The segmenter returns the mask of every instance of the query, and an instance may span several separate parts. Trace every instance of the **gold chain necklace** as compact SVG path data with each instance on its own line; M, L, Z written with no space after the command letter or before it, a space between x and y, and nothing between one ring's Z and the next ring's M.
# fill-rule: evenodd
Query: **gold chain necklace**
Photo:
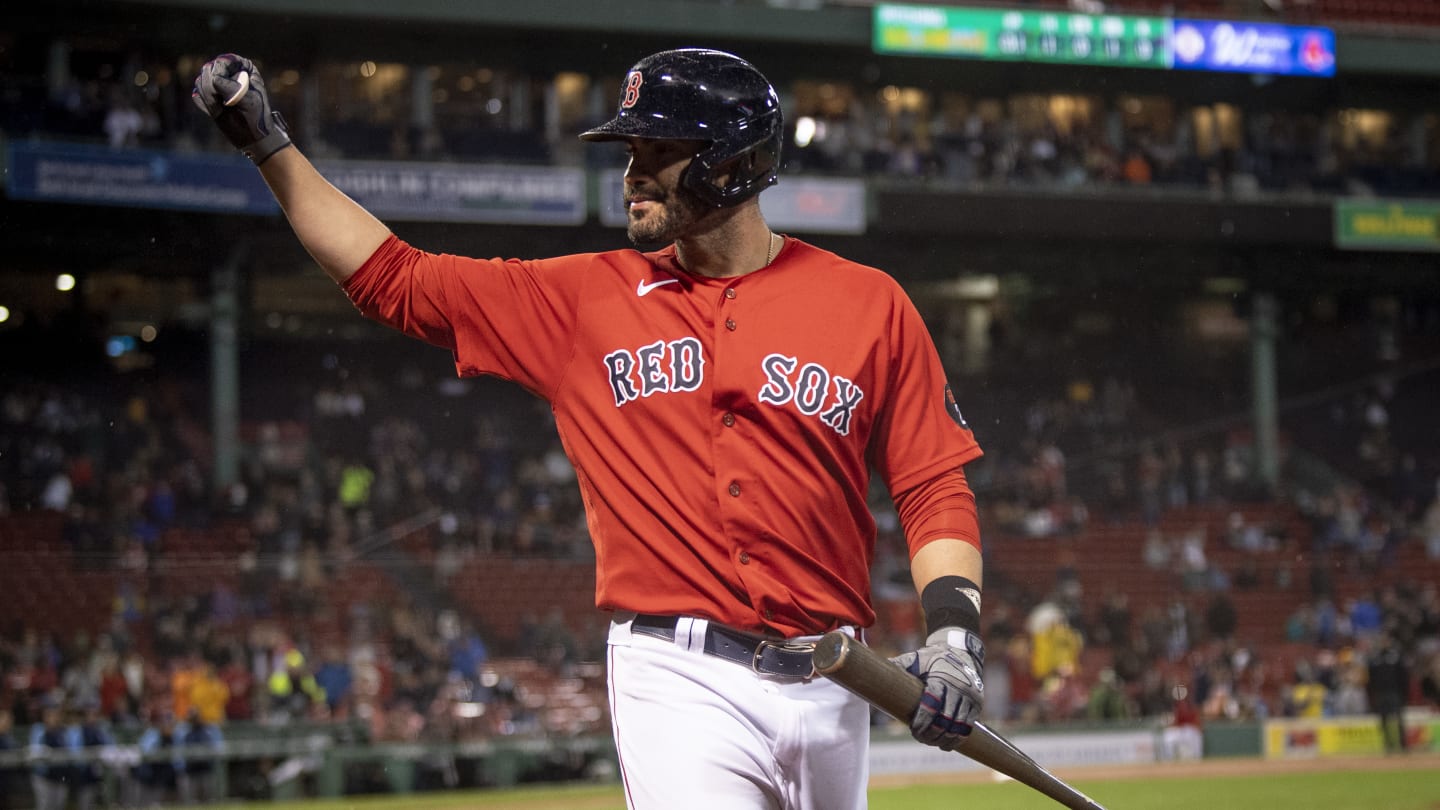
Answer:
M773 231L769 233L767 254L766 261L764 266L768 266L772 263L776 249L776 238L777 236Z

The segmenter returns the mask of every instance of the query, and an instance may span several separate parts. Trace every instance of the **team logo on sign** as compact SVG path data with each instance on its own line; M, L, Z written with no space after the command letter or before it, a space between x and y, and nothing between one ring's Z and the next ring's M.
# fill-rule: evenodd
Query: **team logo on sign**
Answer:
M944 388L944 406L946 411L955 422L959 426L968 430L969 426L962 414L957 402L948 383Z
M640 90L643 83L643 74L638 71L632 71L627 74L625 86L620 106L621 110L633 108L639 101Z

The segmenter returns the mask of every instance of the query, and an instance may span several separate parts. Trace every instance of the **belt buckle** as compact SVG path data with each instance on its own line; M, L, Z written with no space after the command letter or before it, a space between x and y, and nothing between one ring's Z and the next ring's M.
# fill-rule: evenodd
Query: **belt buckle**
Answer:
M796 642L786 639L779 640L767 639L761 639L756 645L751 662L752 671L757 675L776 674L785 677L799 677L803 679L810 679L815 677L817 673L812 662L809 674L801 676L792 676L781 673L765 673L760 667L764 651L769 647L773 647L781 651L807 655L813 654L815 647L815 643L803 642Z

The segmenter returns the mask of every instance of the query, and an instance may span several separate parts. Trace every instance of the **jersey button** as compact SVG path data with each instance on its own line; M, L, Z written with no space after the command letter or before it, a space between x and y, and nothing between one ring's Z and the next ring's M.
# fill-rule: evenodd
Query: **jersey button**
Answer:
M738 497L741 492L741 486L736 482L732 482L728 488L729 495L733 497Z
M772 609L767 608L763 612L763 616L767 621L772 620L774 615Z
M724 292L724 296L728 299L736 299L736 292L734 288L727 288Z
M750 560L750 556L748 552L742 551L738 556L739 562L743 565L748 565Z
M727 330L734 331L737 326L736 322L732 319L727 319L725 322L725 326Z
M735 423L736 419L733 413L727 412L722 417L722 423L727 427L732 427Z

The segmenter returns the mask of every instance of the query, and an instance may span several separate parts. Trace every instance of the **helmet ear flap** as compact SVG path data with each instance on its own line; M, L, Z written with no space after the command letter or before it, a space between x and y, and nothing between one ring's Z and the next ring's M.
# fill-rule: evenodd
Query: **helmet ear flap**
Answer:
M731 207L745 201L778 182L779 151L783 134L778 112L768 123L774 130L757 143L736 143L719 140L698 154L684 170L681 179L683 185L693 191L708 203L716 207Z

